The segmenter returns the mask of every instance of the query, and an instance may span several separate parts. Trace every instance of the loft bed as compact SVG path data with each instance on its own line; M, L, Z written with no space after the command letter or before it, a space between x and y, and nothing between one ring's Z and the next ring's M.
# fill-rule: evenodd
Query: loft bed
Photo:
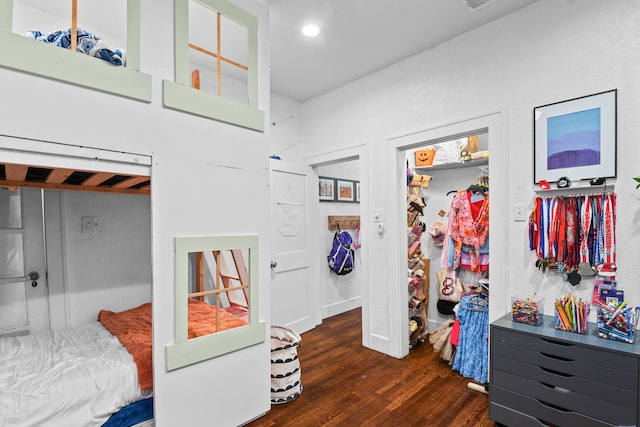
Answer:
M111 323L116 332L119 316L105 311L100 313L102 320L74 328L18 337L0 337L0 425L7 426L40 425L42 419L49 425L104 425L108 427L141 426L153 425L153 402L151 376L151 310L148 306L134 310L143 314L137 325L139 345L128 343L134 348L144 348L144 357L138 356L139 367L119 337L108 330L102 322ZM12 190L19 188L128 194L149 195L151 186L150 176L86 170L1 162L0 167L0 187ZM143 382L138 378L140 372L145 372Z
M96 322L64 330L46 332L25 336L0 338L0 425L9 427L42 424L44 420L48 426L64 426L71 425L117 427L148 427L153 425L153 398L151 304L147 304L117 313L101 309ZM231 254L235 269L226 267L218 252L214 251L213 256L220 259L216 273L222 290L207 290L204 281L204 253L196 254L197 272L194 291L188 295L188 339L249 324L246 269L241 252ZM0 186L8 189L25 188L71 191L150 195L151 179L149 175L126 174L106 171L95 171L36 165L0 162ZM204 300L221 292L226 295L230 307L222 308L209 304ZM229 278L236 275L240 284L235 286ZM233 296L237 290L243 296L236 300Z
M83 170L9 163L0 163L0 187L11 189L20 188L33 188L40 189L115 193L149 195L151 186L150 176L140 175L125 175L112 172L100 171L101 172Z
M147 303L121 312L102 310L95 322L60 331L52 331L26 336L0 338L0 353L4 359L0 366L0 425L8 427L30 425L67 426L74 425L107 427L145 425L153 418L153 394L151 304ZM188 333L191 338L246 325L246 321L197 299L189 299L189 314Z
M63 9L60 2L41 2L36 9L29 5L33 2L16 1L0 2L0 14L9 18L0 22L0 44L5 54L0 59L0 66L126 97L151 103L151 75L140 72L140 0L126 0L125 4L118 3L117 8L110 4L93 17L83 5L83 27L106 27L111 29L119 25L114 23L122 6L126 29L122 30L116 38L121 38L125 32L126 46L122 49L111 49L100 37L77 25L77 0L71 0L71 22L55 24L60 28L60 34L40 34L37 30L33 32L28 30L45 23L36 21L42 16L51 15L51 23L58 22L62 19L59 12Z

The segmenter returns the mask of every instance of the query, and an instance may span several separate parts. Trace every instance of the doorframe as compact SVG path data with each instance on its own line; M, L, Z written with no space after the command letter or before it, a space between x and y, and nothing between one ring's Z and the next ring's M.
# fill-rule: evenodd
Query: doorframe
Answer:
M392 288L389 295L394 302L390 305L391 339L391 348L393 353L405 357L409 352L408 316L407 312L408 298L406 283L406 151L431 143L453 139L458 135L467 135L475 131L487 131L489 151L490 196L489 241L490 248L489 261L491 268L491 290L489 294L489 322L494 320L506 313L508 306L507 266L504 261L508 259L506 251L508 231L507 180L508 176L507 163L509 147L506 143L504 120L505 113L500 110L435 126L425 129L388 138L387 154L388 166L392 180L387 208L388 216L387 221L390 225L388 234L390 253L396 257L390 262L388 282Z
M39 140L4 134L0 134L0 155L5 163L37 165L44 167L57 167L100 172L104 171L135 175L152 174L152 154L140 154L80 146L51 141ZM45 265L48 289L49 319L50 329L63 329L69 327L69 298L66 285L66 267L63 262L61 270L51 269L49 265ZM54 244L60 247L65 244L59 235L48 234L44 230L49 244ZM49 247L44 247L47 264L53 258L49 252ZM51 221L60 221L59 214L55 218L43 219L45 225ZM153 249L153 234L151 234L151 246ZM61 204L60 198L56 198L56 203Z
M313 169L315 175L315 168L321 166L355 160L360 160L360 235L363 241L367 241L371 232L370 224L369 193L370 172L369 163L369 146L365 143L327 153L303 158L303 161ZM373 318L370 312L371 305L369 287L365 285L369 283L369 268L364 268L359 273L362 278L362 323L362 344L366 347L371 347L372 337L370 333L371 329L370 325ZM322 221L318 212L310 212L310 221L312 232L311 238L319 242L318 226ZM320 286L313 286L315 294L315 300L319 302L317 308L318 324L322 323L321 314L321 307L322 299ZM363 245L359 250L363 265L371 265L369 245ZM314 271L320 271L321 265L321 255L316 253L312 258Z

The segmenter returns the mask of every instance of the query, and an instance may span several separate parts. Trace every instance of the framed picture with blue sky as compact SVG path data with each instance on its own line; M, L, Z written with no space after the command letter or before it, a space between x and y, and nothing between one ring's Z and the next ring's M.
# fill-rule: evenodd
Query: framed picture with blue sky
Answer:
M595 178L616 178L617 155L616 150L617 128L617 89L536 107L533 110L534 144L534 184L538 184L542 179L550 183L556 182L561 178L567 178L571 181L589 180Z

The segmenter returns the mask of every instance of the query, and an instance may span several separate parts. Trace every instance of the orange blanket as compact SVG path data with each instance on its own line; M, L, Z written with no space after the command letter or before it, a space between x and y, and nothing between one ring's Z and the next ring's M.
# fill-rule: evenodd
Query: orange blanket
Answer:
M98 319L112 334L116 336L132 355L137 366L139 383L142 390L152 389L153 383L152 356L151 303L146 303L138 307L120 312L114 312L107 310L101 310L99 314ZM190 298L189 303L189 314L188 337L192 338L216 332L216 307ZM220 330L246 325L245 321L224 311L220 311Z

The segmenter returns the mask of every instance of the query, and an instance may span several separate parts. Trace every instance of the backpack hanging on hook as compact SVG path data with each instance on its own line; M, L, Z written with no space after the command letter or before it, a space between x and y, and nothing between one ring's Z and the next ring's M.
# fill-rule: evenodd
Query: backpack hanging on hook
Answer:
M353 240L348 231L341 231L338 223L338 231L334 234L332 248L327 258L329 266L337 275L345 275L353 271L355 252L352 246Z

